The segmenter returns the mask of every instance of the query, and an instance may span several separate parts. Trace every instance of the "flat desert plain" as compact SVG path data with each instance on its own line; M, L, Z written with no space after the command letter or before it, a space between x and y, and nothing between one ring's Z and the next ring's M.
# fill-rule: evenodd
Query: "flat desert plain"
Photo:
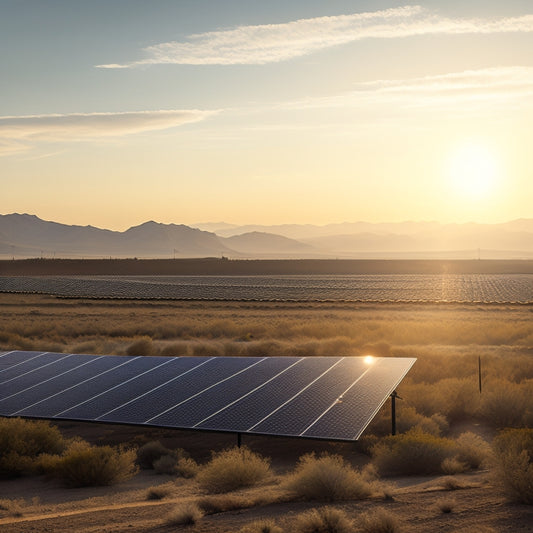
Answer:
M177 302L65 300L47 296L0 294L0 350L38 350L77 353L147 355L342 355L413 356L419 359L398 390L403 400L399 403L398 423L402 433L414 427L453 439L468 431L489 443L506 426L523 427L531 424L531 381L533 377L533 307L524 305L348 304L232 302ZM242 444L271 460L272 476L253 487L228 493L222 509L204 516L191 526L168 525L166 518L178 504L200 501L208 496L195 478L187 479L144 469L128 480L109 487L66 488L57 480L39 476L0 479L0 525L2 532L51 531L106 532L161 532L179 530L195 532L237 532L260 519L271 519L284 531L295 531L299 514L327 506L342 510L354 522L351 531L364 531L361 515L383 508L397 519L396 532L521 532L532 531L533 507L510 500L490 454L479 468L453 474L402 475L381 474L379 479L387 488L366 499L329 502L311 501L289 495L285 483L301 455L311 452L337 454L358 470L374 460L368 451L390 428L390 403L386 403L360 444L245 436ZM169 448L183 448L202 466L214 452L236 445L235 435L65 422L56 423L66 437L80 437L95 445L109 444L136 447L157 439ZM149 490L159 486L166 496L159 500L148 499ZM482 362L483 393L478 391L478 361Z

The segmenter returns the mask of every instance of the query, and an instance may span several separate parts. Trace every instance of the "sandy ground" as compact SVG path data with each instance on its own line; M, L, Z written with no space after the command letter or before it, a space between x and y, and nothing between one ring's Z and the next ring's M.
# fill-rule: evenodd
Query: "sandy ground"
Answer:
M260 498L276 502L244 509L205 516L196 525L184 527L166 525L165 518L179 503L197 500L204 496L195 481L142 471L128 481L113 487L66 489L57 482L40 477L23 478L0 481L0 500L18 501L18 509L0 511L0 529L2 533L29 532L80 532L84 533L155 532L182 530L193 532L236 532L246 525L258 519L273 519L287 531L291 531L291 523L299 513L326 504L293 501L287 503L284 490L280 485L283 475L294 466L295 459L302 454L313 450L340 453L353 464L361 466L368 459L351 444L250 437L244 442L255 451L272 457L275 477L261 486L236 493L240 497L256 500ZM345 511L356 522L361 513L383 508L397 516L404 532L533 532L533 506L514 504L507 501L489 470L454 476L465 487L451 492L442 486L443 477L416 477L387 479L393 485L392 499L377 498L365 501L343 502L333 506ZM142 432L138 429L124 426L103 426L87 424L61 423L61 428L67 436L77 434L94 442L140 442L155 438L161 439L165 444L184 447L200 460L207 458L211 449L221 449L235 444L234 435L217 435L189 432ZM169 495L161 500L147 500L147 489L164 484L171 489ZM443 513L440 508L442 502L448 503L452 509L450 513Z

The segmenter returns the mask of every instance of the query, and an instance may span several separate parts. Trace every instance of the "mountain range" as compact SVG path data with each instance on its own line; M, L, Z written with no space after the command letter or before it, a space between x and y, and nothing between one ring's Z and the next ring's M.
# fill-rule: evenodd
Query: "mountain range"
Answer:
M533 219L521 219L499 224L443 224L435 222L370 223L362 222L323 225L299 224L267 226L257 225L240 226L224 223L200 223L190 226L179 224L164 224L150 221L121 232L87 226L67 225L41 219L34 215L16 214L0 215L0 258L56 257L85 258L108 257L179 258L190 257L269 258L383 258L400 259L404 258L467 259L479 258L490 259L533 259Z

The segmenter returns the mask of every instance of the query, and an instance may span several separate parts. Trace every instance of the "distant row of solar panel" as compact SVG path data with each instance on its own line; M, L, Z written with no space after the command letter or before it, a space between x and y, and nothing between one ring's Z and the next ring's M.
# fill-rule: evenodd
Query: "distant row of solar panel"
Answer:
M375 358L370 361L357 357L147 357L103 356L15 351L0 354L0 415L11 416L98 421L167 427L342 440L356 440L414 363L414 358Z

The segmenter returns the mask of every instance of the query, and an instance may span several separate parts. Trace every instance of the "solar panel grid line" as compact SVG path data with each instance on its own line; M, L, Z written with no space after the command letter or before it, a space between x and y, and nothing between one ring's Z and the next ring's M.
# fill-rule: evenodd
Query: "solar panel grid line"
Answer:
M218 415L214 416L209 422L201 425L198 429L220 429L224 428L238 432L245 432L258 420L271 413L275 405L272 405L274 398L278 405L291 398L296 390L302 388L325 370L331 366L333 359L329 357L302 357L302 361L298 367L294 367L270 383L268 387L258 390L252 395L246 398L241 402L230 407Z
M280 405L274 410L266 416L264 417L252 426L245 431L250 432L256 427L273 415L283 407L291 402L307 389L341 362L341 361L345 359L344 357L335 362L335 363L317 377L314 379L294 395L286 401Z
M9 352L4 352L0 354L0 358L15 352L16 351L7 351Z
M44 384L52 380L65 375L88 364L94 363L97 360L106 356L97 356L95 359L87 361L73 368L56 375L43 381L37 383L31 386L16 392L0 399L0 403L8 399L21 394L36 387Z
M92 380L116 369L127 364L131 363L131 359L116 366L99 373L84 380L80 382L74 384L45 398L42 399L11 414L15 415L21 412L31 408L43 402L48 400L76 387Z
M23 364L27 362L38 358L44 355L49 352L40 352L34 356L9 366L9 367L0 370L0 373L5 372L3 371L9 370Z
M268 357L258 365L239 375L233 377L198 396L158 417L155 422L160 425L173 425L177 424L181 427L190 427L254 389L285 368L291 365L299 357ZM202 381L202 386L183 382L183 387L172 403L176 404L218 381L233 374L254 362L258 361L259 357L232 357L233 361L228 361L228 357L221 357L218 361L220 369L211 368L204 377L198 377L198 382ZM212 420L216 420L227 412L232 411L232 406L219 415L212 418L206 425ZM256 415L250 424L245 424L244 430L260 417ZM160 412L167 407L171 407L171 403L160 408ZM247 399L237 405L243 407ZM143 420L155 414L146 415ZM242 364L234 364L240 361L246 362ZM268 390L276 382L271 382ZM276 398L273 393L270 398ZM282 375L277 379L283 379ZM214 424L218 430L218 424ZM261 390L255 393L260 394Z
M8 383L16 379L22 378L23 377L31 373L36 371L41 370L44 368L57 363L58 362L68 358L72 356L72 354L68 354L58 359L53 360L50 362L38 367L36 367L12 378L0 382L0 386ZM10 368L5 370L11 370L12 368L11 366ZM44 356L47 352L43 354Z
M324 411L310 424L298 435L302 436L309 430L330 411L334 406L338 404L339 400L341 400L363 377L366 374L370 371L370 368L367 368L351 385L340 394L334 402L332 402L330 406Z
M258 361L223 379L190 396L190 397L179 402L173 406L152 417L143 423L148 424L152 421L168 412L189 401L199 396L209 390L215 387L244 372L260 363L266 359L266 356Z
M361 358L345 357L333 368L300 394L297 399L289 403L255 428L253 432L267 434L274 432L281 434L298 436L314 419L337 399L341 392L351 384L355 378L367 368Z
M113 412L126 406L150 394L156 390L161 388L185 375L215 359L215 357L212 357L187 370L165 382L128 401L104 413L96 418L95 420L99 420Z
M86 403L91 401L116 389L125 385L133 380L138 379L144 375L157 369L169 363L173 359L168 359L170 360L164 362L133 377L108 389L97 394L73 406L69 407L63 411L54 415L57 417ZM138 356L134 358L137 359L143 356Z
M300 359L292 364L288 367L284 369L280 372L263 383L237 399L226 405L222 408L215 412L209 415L209 416L198 422L192 427L195 428L204 423L208 420L241 401L245 398L249 396L265 386L269 383L301 362L304 358L300 358Z

